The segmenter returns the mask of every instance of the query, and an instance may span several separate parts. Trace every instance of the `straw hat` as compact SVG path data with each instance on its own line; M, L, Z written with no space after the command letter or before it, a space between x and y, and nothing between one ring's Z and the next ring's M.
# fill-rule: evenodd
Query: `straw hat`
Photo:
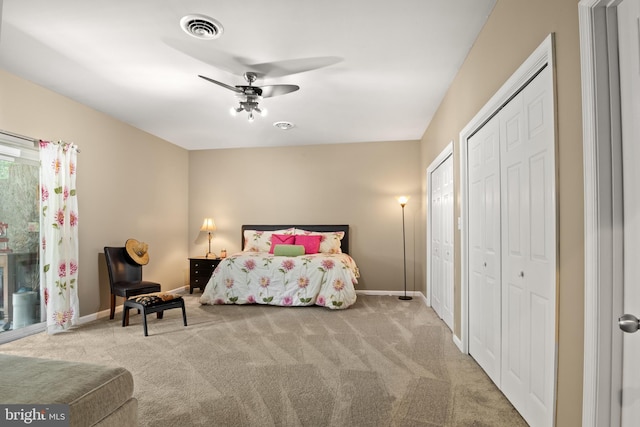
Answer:
M130 258L135 262L141 265L145 265L149 263L148 244L139 241L135 239L128 239L125 244L126 251Z

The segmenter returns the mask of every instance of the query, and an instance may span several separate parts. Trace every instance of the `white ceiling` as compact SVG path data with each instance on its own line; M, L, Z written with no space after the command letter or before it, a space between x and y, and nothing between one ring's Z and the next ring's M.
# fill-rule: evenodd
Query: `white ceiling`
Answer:
M0 32L0 68L89 106L186 149L200 149L411 140L420 139L497 0L247 0L241 1L219 0L6 0L2 9ZM228 108L238 103L233 92L197 77L198 73L234 86L245 84L241 74L252 69L251 64L290 65L295 71L309 66L328 65L312 70L257 80L256 84L296 84L301 90L289 94L264 99L261 104L270 113L249 124L244 113L232 118ZM202 41L184 33L178 21L187 14L204 14L217 20L225 27L221 38ZM291 121L296 127L283 131L271 126L276 121Z

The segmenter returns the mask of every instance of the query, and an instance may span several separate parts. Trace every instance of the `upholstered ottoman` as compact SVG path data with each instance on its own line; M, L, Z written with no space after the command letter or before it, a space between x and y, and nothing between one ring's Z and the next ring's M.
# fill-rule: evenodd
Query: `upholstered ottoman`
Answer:
M156 313L158 319L162 319L164 311L175 308L181 308L184 326L187 326L187 321L184 301L182 297L171 296L163 295L159 296L153 295L144 295L125 300L123 306L122 327L125 327L128 323L129 310L133 308L139 310L142 314L144 336L148 336L147 315L152 313Z
M0 354L0 404L69 404L70 426L91 426L110 427L137 426L137 401L133 396L133 377L129 371L120 367L109 367L92 364L34 358Z

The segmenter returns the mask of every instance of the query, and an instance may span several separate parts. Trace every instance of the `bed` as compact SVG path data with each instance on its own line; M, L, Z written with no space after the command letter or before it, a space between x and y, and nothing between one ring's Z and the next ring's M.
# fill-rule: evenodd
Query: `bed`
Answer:
M358 267L349 254L349 225L242 225L242 250L227 257L218 264L207 284L200 299L200 304L264 304L280 306L322 306L332 309L346 309L356 302L355 286L359 276Z

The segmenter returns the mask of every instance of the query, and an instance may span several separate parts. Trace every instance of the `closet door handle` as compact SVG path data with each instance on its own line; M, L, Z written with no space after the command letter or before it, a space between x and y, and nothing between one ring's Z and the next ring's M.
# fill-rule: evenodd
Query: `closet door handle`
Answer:
M519 277L523 278L524 277L524 273L522 270L519 274Z
M637 317L631 314L625 314L620 317L618 321L620 329L625 332L629 333L633 333L640 329L640 322Z

